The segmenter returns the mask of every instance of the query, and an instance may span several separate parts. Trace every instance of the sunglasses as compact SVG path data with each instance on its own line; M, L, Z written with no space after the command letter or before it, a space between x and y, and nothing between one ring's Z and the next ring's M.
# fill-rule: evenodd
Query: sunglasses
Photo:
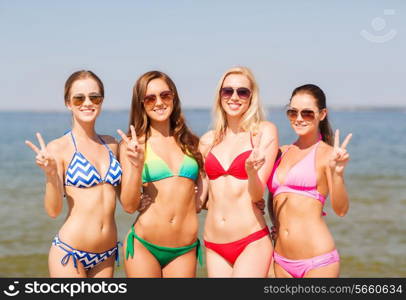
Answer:
M250 98L251 94L251 93L250 89L243 87L238 88L235 90L234 88L230 87L223 87L222 89L221 87L220 93L221 97L225 99L230 99L234 93L234 91L236 91L239 98L244 100L248 100Z
M171 91L164 91L159 94L160 99L166 104L170 102L174 99L174 93ZM157 95L152 94L144 97L144 99L142 102L146 105L150 106L151 105L155 105L155 104L157 100Z
M80 94L72 96L71 102L72 100L73 105L78 106L82 105L86 100L86 96L82 94ZM91 102L96 105L99 105L103 100L103 96L99 94L91 94L87 96Z
M315 118L315 113L313 110L307 109L299 110L301 111L294 109L291 108L287 109L286 113L289 120L294 121L298 118L299 113L304 121L313 121Z

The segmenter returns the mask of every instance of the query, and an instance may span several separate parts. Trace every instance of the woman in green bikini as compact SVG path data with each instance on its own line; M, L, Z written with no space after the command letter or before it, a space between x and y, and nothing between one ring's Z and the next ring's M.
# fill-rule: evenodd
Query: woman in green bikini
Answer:
M166 74L156 71L146 73L139 78L134 86L130 116L129 129L127 135L118 130L123 140L120 144L120 159L123 171L120 200L125 211L132 214L140 207L141 188L151 199L150 205L139 214L130 230L124 243L125 255L125 270L127 277L196 277L196 262L200 255L200 243L197 237L198 231L198 223L197 212L201 210L200 192L195 193L195 186L201 186L200 170L202 165L202 157L198 149L199 139L186 126L181 109L179 97L174 83Z

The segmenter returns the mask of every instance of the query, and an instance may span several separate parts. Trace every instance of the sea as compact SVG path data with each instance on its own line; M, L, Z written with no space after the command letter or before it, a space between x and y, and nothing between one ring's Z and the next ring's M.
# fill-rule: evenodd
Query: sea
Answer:
M354 134L347 148L351 158L346 170L345 179L350 199L350 210L343 218L334 214L328 199L325 208L327 215L325 219L334 238L341 257L341 268L340 277L361 277L366 278L389 277L406 277L406 108L379 108L331 109L329 116L332 127L340 129L342 140L349 133ZM61 214L55 219L48 217L44 210L43 202L44 188L44 176L42 170L35 165L34 152L23 143L27 139L37 143L35 133L40 132L47 143L63 134L71 128L71 117L69 112L10 112L0 112L0 277L48 277L47 256L52 239L65 220L67 211L66 202ZM97 132L114 136L119 139L116 129L127 130L129 111L106 111L102 112L96 124ZM277 125L281 145L294 142L295 136L285 116L283 108L273 107L267 109L267 119ZM184 110L187 123L194 133L200 136L211 128L211 111L207 109L189 109ZM115 215L119 233L119 240L123 241L137 214L125 213L118 202ZM116 268L114 277L125 277L122 255L120 265ZM201 240L206 211L199 215L200 224L198 236ZM207 272L205 264L197 267L197 277L207 277Z

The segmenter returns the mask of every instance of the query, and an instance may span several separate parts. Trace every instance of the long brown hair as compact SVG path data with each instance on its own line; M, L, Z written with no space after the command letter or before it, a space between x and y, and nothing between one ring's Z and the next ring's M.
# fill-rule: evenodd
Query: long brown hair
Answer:
M320 111L327 108L326 103L326 98L325 94L321 88L313 84L308 84L297 87L293 90L290 100L291 101L293 97L297 94L308 94L313 97L316 101L317 106ZM319 124L319 130L323 141L330 145L333 145L333 134L331 126L329 122L327 112L325 117Z
M90 78L96 81L97 84L99 88L101 96L104 98L104 87L102 82L98 76L96 74L89 70L80 70L71 74L65 83L64 95L64 99L65 105L69 102L70 95L70 91L72 86L75 81Z
M130 136L130 126L133 125L138 137L145 136L145 144L151 133L150 126L150 122L142 102L145 96L149 82L155 79L162 79L167 84L174 95L173 103L174 107L170 117L170 132L174 137L177 144L181 149L184 154L193 156L201 169L203 166L203 159L201 154L198 149L199 139L186 125L184 116L181 110L181 106L179 96L175 85L168 75L159 71L149 71L141 76L136 82L133 88L132 102L129 119L129 126L127 134Z

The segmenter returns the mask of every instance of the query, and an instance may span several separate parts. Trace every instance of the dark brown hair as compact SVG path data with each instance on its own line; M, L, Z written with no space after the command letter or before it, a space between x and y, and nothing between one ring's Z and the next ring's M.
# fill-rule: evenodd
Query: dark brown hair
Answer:
M290 100L291 101L294 96L298 94L307 94L312 96L316 100L316 104L319 110L326 109L326 98L325 94L322 89L317 86L313 84L308 84L297 87L293 90ZM330 145L333 145L333 133L330 124L328 120L328 116L327 113L325 117L319 124L319 128L323 141Z
M201 154L198 149L199 139L196 135L192 133L185 123L185 119L181 110L181 106L180 101L176 87L174 83L169 76L162 72L158 71L151 71L142 75L136 82L133 88L132 102L129 119L129 126L127 134L130 136L130 126L133 125L138 137L145 136L145 144L151 133L150 126L150 122L143 104L143 100L146 94L148 83L155 79L161 79L166 82L167 85L174 95L173 104L174 108L170 116L170 132L174 137L176 142L184 154L193 156L201 169L203 166L203 159Z
M70 95L70 91L72 86L75 81L90 78L96 81L97 84L99 88L101 94L104 99L104 87L102 82L98 76L94 73L92 71L86 70L79 70L81 71L77 71L70 75L70 76L65 83L64 96L65 106L69 101Z

